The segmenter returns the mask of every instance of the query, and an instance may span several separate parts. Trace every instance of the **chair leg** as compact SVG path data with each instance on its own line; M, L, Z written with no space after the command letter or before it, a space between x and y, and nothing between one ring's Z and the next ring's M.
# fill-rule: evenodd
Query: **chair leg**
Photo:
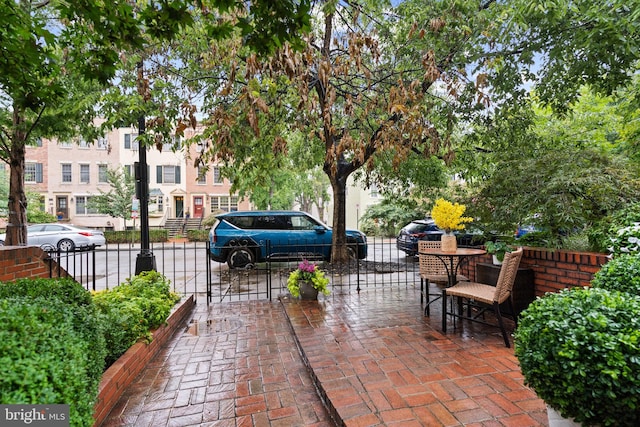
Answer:
M507 348L510 348L510 344L509 340L500 311L499 305L496 301L493 304L494 311L496 315L498 322L499 326L500 326L505 344Z
M447 325L447 317L446 319L447 313L447 309L446 305L447 301L446 294L446 289L443 288L442 291L442 327L443 333L446 333Z
M511 312L513 316L514 324L515 322L515 327L517 327L518 321L518 317L515 311L515 308L512 300L510 296L507 301L508 301L509 307Z
M429 287L429 283L427 280L426 287L426 302L424 312L425 316L430 316L430 303L432 302L430 298Z

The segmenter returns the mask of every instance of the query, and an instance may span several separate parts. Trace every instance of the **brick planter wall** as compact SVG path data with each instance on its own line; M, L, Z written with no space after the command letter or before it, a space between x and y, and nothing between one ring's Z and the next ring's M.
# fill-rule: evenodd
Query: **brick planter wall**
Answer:
M0 247L0 282L11 281L22 278L46 278L50 277L50 270L55 271L54 276L65 276L68 274L54 262L49 260L48 255L38 247L7 246L5 247Z
M171 313L166 324L153 331L153 340L148 344L140 342L133 346L112 365L104 373L99 387L98 400L95 406L94 415L94 426L99 426L104 420L117 402L124 391L133 381L148 363L177 330L184 327L185 320L190 316L195 305L193 294L184 301Z
M598 253L576 252L561 250L552 250L541 248L533 248L525 247L520 266L532 269L534 273L534 287L536 296L541 296L548 292L555 292L568 287L581 286L589 286L594 274L609 260L606 254ZM479 257L473 257L462 268L462 273L475 281L475 264L481 262L492 263L492 256L487 254Z

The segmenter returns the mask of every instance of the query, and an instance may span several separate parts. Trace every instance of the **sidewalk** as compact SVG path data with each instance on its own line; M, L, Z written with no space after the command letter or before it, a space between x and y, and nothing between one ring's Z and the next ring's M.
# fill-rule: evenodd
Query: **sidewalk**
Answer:
M545 405L525 386L512 349L505 348L498 329L475 324L467 324L444 335L440 332L440 317L434 305L430 317L423 317L419 292L413 289L381 289L358 294L332 295L317 302L279 301L254 301L209 305L199 302L192 320L149 365L145 371L122 397L102 426L329 426L333 425L358 426L394 425L413 426L547 426Z

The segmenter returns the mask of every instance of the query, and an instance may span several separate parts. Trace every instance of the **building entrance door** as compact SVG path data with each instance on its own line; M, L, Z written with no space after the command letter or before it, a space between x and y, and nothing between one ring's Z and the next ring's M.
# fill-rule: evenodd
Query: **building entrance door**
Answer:
M68 219L69 217L69 213L68 200L67 196L57 196L56 199L56 215L58 220Z
M175 206L176 217L183 218L184 216L184 200L183 196L175 196L174 200Z
M194 208L193 217L196 218L202 218L203 216L204 211L203 204L203 197L201 196L194 196L193 200Z

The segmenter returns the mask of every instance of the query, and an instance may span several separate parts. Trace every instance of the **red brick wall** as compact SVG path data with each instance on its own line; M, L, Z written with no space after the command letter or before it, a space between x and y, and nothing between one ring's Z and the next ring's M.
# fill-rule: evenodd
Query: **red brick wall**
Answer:
M596 253L576 252L561 250L549 250L542 248L524 248L523 256L520 267L531 268L534 272L534 284L536 296L541 296L548 292L556 292L564 288L578 286L589 286L594 274L609 260L606 254ZM462 273L475 280L475 263L480 262L492 263L492 255L485 255L480 257L475 257L462 267Z
M5 247L0 247L0 282L10 281L21 278L46 278L50 277L50 268L52 268L57 272L52 276L57 277L61 275L65 276L68 274L61 269L62 274L57 273L58 268L57 263L53 263L53 267L47 259L47 254L38 247L28 247L9 246Z

